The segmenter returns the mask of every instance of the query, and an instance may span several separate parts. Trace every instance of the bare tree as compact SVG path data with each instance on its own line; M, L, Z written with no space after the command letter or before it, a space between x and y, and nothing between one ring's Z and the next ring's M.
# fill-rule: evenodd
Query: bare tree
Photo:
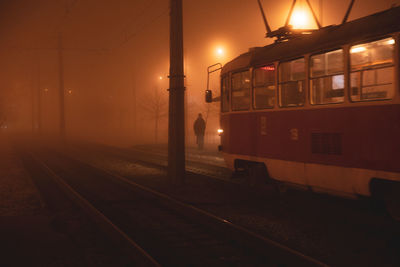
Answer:
M0 128L3 128L6 122L6 111L5 102L3 96L0 96Z
M141 110L142 108L146 117L154 122L154 138L155 144L158 144L158 133L160 124L162 119L166 118L168 114L168 104L166 96L161 93L157 86L153 91L148 94L144 97L141 106Z
M0 91L1 91L0 98L0 128L2 128L6 127L10 120L16 119L15 118L16 105L15 100L15 92L13 91L7 91L3 89L5 88L1 88Z

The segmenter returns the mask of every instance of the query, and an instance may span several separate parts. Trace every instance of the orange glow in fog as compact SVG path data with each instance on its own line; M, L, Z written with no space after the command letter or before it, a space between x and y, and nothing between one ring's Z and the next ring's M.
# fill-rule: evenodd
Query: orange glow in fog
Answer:
M309 29L313 28L313 25L311 17L312 17L310 13L307 9L303 8L295 8L292 14L290 19L290 23L293 27L295 29Z
M223 56L224 54L224 49L222 47L218 47L216 50L216 54L219 56Z

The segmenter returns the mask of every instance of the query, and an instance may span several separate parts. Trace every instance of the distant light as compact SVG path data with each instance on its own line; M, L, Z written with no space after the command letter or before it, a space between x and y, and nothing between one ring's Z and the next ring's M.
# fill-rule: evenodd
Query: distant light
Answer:
M224 131L222 130L224 129L218 129L217 131L220 136Z
M72 90L70 88L68 91L69 94L72 94Z
M162 80L164 78L161 76L159 76L159 80Z
M219 57L220 57L224 56L225 52L224 48L222 47L217 47L215 51L216 55Z
M359 47L355 47L350 50L350 53L358 53L366 51L366 48L363 46L357 46Z
M50 90L48 88L44 88L44 91L47 92Z

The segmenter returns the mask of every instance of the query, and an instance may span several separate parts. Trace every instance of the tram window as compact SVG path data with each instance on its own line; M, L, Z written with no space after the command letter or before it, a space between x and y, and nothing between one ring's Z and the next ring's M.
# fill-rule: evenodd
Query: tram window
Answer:
M301 106L304 104L305 94L304 96L305 84L305 62L304 58L294 60L280 63L279 68L279 103L281 107L286 107Z
M351 73L351 99L354 101L362 101L382 99L392 99L394 92L393 78L394 72L394 67L386 67L388 68L383 68L360 71Z
M255 109L273 108L275 103L275 68L273 64L268 66L261 67L253 70L253 76L254 98L254 102L253 104Z
M245 72L241 72L232 74L232 110L248 110L250 106L250 72L248 71L243 71Z
M310 88L311 102L313 104L318 104L341 103L344 101L344 78L343 49L337 50L311 56L310 64L311 84Z
M230 100L229 91L229 80L228 76L226 76L222 78L221 85L221 111L224 112L228 112L229 110L229 104Z
M351 88L351 97L352 101L364 101L384 99L391 99L394 94L394 44L395 42L393 38L386 38L384 39L360 45L352 46L350 50L351 70L350 80Z

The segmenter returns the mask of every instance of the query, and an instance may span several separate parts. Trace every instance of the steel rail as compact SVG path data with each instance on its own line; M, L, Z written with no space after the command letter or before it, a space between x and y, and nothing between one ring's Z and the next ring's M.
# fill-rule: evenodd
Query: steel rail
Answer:
M88 201L77 192L41 160L32 153L29 153L33 161L35 161L71 200L90 216L91 219L98 224L101 229L111 238L125 249L129 256L133 261L141 266L162 266L155 260L149 254L113 223L103 214L99 211Z
M73 159L77 161L101 172L105 173L109 176L137 189L138 188L159 198L175 205L201 220L205 223L210 224L218 224L229 232L238 236L245 241L247 245L258 248L259 250L264 252L267 247L270 254L289 261L296 264L296 266L328 266L327 264L277 242L273 240L257 234L245 228L194 206L180 201L170 196L134 182L127 178L98 166L75 158Z

